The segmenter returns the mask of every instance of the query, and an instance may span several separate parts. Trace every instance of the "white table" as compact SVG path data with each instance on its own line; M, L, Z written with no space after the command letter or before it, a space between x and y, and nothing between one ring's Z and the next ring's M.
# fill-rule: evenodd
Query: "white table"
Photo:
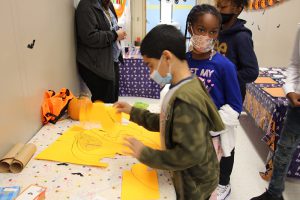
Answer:
M17 174L0 174L0 186L21 186L21 191L31 184L37 184L41 186L47 187L46 195L46 199L55 200L62 200L66 199L79 200L117 200L121 199L122 174L123 170L129 170L133 164L139 162L135 159L127 156L117 156L113 159L104 159L110 165L106 168L102 168L78 165L71 164L61 165L57 162L46 161L31 159L30 161L21 173ZM35 156L56 140L61 134L74 124L78 124L78 122L69 119L65 119L56 123L56 125L50 124L45 125L41 129L29 142L34 143L37 147L37 151L34 156ZM158 170L158 175L160 194L160 199L167 200L175 200L176 198L175 192L169 172ZM157 102L150 104L150 110L159 112L158 99ZM72 173L80 173L84 176L76 175L72 175ZM124 98L121 100L130 101L130 99ZM136 101L136 98L132 98L131 102ZM137 99L141 101L146 99Z

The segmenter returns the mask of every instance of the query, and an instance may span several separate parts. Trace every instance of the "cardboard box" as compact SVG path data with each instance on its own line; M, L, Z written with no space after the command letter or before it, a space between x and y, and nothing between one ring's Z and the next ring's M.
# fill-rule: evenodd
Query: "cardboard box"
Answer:
M30 185L15 199L18 200L44 200L45 198L45 196L46 188L41 186L35 185Z
M18 195L20 191L20 187L18 186L12 186L8 187L0 187L0 200L14 200Z

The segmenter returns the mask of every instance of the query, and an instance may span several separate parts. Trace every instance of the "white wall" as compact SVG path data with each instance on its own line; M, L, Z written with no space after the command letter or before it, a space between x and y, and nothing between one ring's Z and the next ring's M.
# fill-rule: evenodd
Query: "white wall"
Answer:
M266 9L265 12L261 11L250 11L242 13L241 18L246 19L248 23L247 22L247 27L251 29L253 33L253 38L255 49L258 59L260 67L286 67L289 62L290 57L293 46L295 35L297 29L297 25L300 21L300 0L290 0L284 2L281 4L272 8ZM280 25L279 29L276 27Z
M142 39L145 35L146 29L146 0L131 0L131 27L131 35L132 45L138 36L139 37Z
M173 3L170 2L172 1L161 0L161 8L160 12L161 18L161 23L163 24L167 24L171 23L172 19L172 11Z
M41 126L40 108L43 98L43 94L45 90L50 89L58 90L62 87L66 87L72 90L76 95L78 92L78 84L75 57L74 20L74 5L72 1L68 0L0 0L0 22L1 26L0 33L0 90L2 93L0 100L0 157L14 144L18 142L26 142L38 131ZM27 46L34 38L36 41L33 49L28 49Z
M125 40L122 40L121 43L123 47L128 45L131 44L131 12L131 1L129 0L127 0L126 3L125 9L123 14L118 20L118 24L125 30L127 35Z

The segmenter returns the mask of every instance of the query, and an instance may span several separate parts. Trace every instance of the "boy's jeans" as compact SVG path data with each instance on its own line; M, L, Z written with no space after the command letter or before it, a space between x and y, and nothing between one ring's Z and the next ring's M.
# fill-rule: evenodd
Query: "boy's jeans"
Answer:
M285 179L293 154L297 147L300 142L300 107L291 107L289 106L285 123L278 142L273 163L274 163L273 168L273 174L269 186L268 191L275 197L281 197L284 190L284 183Z

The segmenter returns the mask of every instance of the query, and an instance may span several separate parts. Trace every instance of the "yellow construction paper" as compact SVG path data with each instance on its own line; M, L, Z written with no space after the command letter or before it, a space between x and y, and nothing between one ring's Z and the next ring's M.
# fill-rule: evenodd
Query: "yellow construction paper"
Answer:
M158 199L160 198L157 173L155 170L150 169L146 166L142 164L135 164L130 171L123 171L122 184L121 200L151 200Z
M107 106L102 102L94 102L92 106L88 107L82 107L80 111L80 120L82 123L86 122L90 122L99 123L104 130L109 131L113 129L115 125L116 124L120 124L122 116L121 113L117 113L115 108L111 106Z
M125 113L122 113L122 118L129 120L130 119L130 115Z
M160 136L158 132L151 132L134 123L130 122L128 125L116 124L114 125L112 130L108 131L96 128L87 130L80 126L74 126L69 129L53 143L47 148L34 158L37 159L55 161L94 166L104 167L108 164L100 162L101 159L114 157L117 154L124 155L123 151L128 151L124 145L124 137L133 137L147 145L155 149L160 149Z

